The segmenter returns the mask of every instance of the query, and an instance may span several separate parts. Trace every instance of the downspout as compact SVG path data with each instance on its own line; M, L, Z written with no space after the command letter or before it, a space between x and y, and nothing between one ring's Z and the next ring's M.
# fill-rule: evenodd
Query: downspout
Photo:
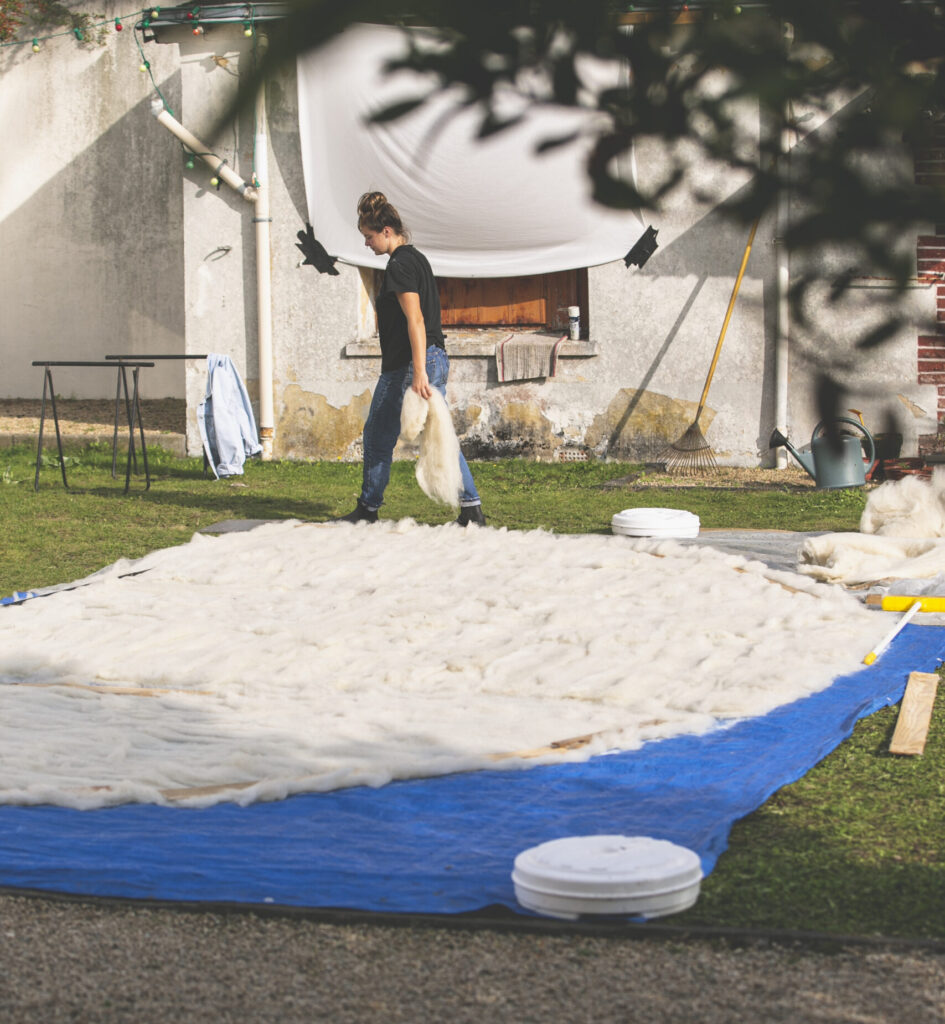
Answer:
M274 424L273 397L271 227L268 152L268 131L265 80L260 80L255 101L255 134L254 143L256 200L254 221L256 245L257 310L260 442L262 446L262 459L268 462L273 456ZM268 46L268 38L260 33L257 44L262 53Z
M777 178L780 185L777 199L775 248L776 254L776 328L775 351L775 405L774 412L775 426L782 434L787 435L790 336L790 305L789 301L790 279L789 253L785 242L790 222L790 153L795 141L793 131L788 126L791 122L790 109L786 106L781 120L777 161ZM793 41L794 33L793 25L784 21L782 28L785 50L789 49ZM775 449L775 468L785 469L788 464L786 448Z
M256 99L255 162L255 185L248 184L205 144L177 121L159 98L152 100L152 114L196 156L202 159L219 179L256 207L254 216L256 248L258 365L259 369L259 429L263 460L272 460L274 430L273 399L271 277L271 223L269 193L268 148L265 86L261 84ZM265 37L260 36L259 43L265 46Z
M787 417L788 409L790 309L789 297L790 281L789 255L785 241L790 215L790 200L788 187L782 186L779 190L776 211L776 324L775 359L775 427L787 437ZM789 174L791 134L787 128L782 126L780 137L778 178L783 182ZM788 465L786 448L775 448L775 468L785 469Z

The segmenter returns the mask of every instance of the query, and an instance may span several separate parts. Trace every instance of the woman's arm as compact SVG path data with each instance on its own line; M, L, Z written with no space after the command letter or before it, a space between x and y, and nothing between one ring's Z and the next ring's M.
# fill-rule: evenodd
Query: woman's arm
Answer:
M397 299L406 318L411 349L413 368L412 390L425 399L429 399L432 391L426 370L426 357L427 341L425 325L420 305L419 293L413 292L397 292Z

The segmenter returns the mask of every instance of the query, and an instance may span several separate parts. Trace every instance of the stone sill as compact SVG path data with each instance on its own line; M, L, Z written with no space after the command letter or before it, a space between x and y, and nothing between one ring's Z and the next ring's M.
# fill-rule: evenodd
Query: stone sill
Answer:
M453 334L448 335L446 343L447 354L452 358L463 357L494 358L496 345L506 337L508 332L489 332L469 335ZM598 356L600 351L597 343L593 341L565 341L558 350L558 358L588 358ZM348 358L380 357L381 351L379 343L374 340L347 343L343 354ZM550 340L557 340L561 335L535 334Z

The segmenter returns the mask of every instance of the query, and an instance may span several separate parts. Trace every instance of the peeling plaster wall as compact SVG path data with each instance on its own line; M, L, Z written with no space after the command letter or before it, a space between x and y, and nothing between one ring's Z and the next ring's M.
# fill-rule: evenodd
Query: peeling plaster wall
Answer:
M0 120L6 152L0 167L0 286L3 300L0 321L0 397L39 397L42 391L42 371L31 366L33 359L96 360L109 353L182 351L185 326L184 290L180 256L183 214L179 189L180 149L167 146L150 116L151 81L138 70L141 60L129 24L122 33L109 32L105 46L81 45L71 36L45 40L38 54L28 44L0 49ZM116 376L105 369L55 369L56 392L68 397L113 397ZM182 366L166 364L141 373L144 397L181 397L183 386ZM180 83L177 55L167 49L150 54L151 70L172 107L180 101ZM96 17L114 18L121 10L109 4L95 6Z
M37 372L23 370L23 352L82 359L120 346L131 351L221 352L233 357L255 402L259 394L253 205L229 190L212 188L205 164L185 171L180 144L149 115L150 82L138 72L130 32L101 49L85 51L67 40L56 41L57 77L28 53L4 50L0 112L29 159L3 165L3 279L12 313L1 325L7 395L32 395L42 384ZM469 456L654 459L693 422L748 234L718 211L747 184L745 177L697 159L682 146L694 173L648 221L659 229L659 248L644 268L626 268L622 261L589 269L588 317L595 354L560 359L555 379L499 384L494 361L455 332L449 339L452 367L448 392L458 432ZM279 71L268 86L269 150L272 226L274 457L360 459L360 434L380 364L371 347L370 277L340 263L335 277L302 266L294 235L306 222L294 68ZM774 423L776 225L772 216L761 222L700 425L724 465L771 464L767 441ZM201 38L180 29L174 41L148 45L147 54L175 115L248 180L254 168L252 111L242 114L210 138L252 61L254 44L236 27L213 27ZM848 360L849 401L875 427L890 407L899 411L908 455L920 434L935 433L936 388L916 382L916 332L935 317L935 297L927 288L898 301L911 323L890 344ZM809 337L792 324L788 428L793 440L806 442L817 418L811 394L820 354L849 357L855 334L882 312L883 289L862 288L835 309L814 296L817 331ZM186 395L189 451L201 451L194 411L204 392L204 366L192 361L146 372L145 396ZM666 171L673 154L653 143L641 143L635 156L643 184ZM750 154L762 129L756 109L740 110L743 145ZM889 162L874 173L892 177L908 173L910 155L891 145ZM69 382L57 390L108 398L114 383ZM839 97L835 112L819 113L806 124L809 132L829 128L850 98ZM844 254L824 251L819 265L834 266ZM914 236L890 242L915 247Z

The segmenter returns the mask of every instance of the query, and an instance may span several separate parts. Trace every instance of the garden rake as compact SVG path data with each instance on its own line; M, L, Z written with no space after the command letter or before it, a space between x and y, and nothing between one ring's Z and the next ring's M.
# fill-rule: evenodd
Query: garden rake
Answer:
M706 379L695 418L686 431L674 442L665 449L661 456L668 471L692 474L717 470L715 456L699 425L699 420L704 409L710 386L719 358L721 349L734 307L760 218L753 223L709 370Z

